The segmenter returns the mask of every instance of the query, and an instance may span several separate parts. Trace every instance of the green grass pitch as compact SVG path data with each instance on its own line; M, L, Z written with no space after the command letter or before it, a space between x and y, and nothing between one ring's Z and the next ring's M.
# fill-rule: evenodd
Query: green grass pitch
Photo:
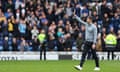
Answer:
M0 61L0 72L120 72L120 61L100 61L100 65L101 69L100 71L95 71L93 70L95 66L94 61L90 60L85 62L84 66L82 71L79 71L74 68L74 64L75 65L79 64L79 61L69 60L62 60L58 61Z

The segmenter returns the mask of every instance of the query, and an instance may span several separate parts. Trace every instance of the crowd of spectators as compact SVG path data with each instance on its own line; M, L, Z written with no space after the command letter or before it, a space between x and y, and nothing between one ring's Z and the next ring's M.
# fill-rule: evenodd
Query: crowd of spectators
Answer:
M73 18L73 13L74 13L85 21L87 16L92 16L93 18L93 23L97 26L98 30L98 34L97 49L99 51L104 51L105 49L104 39L109 32L113 32L117 37L117 50L120 50L120 0L0 0L0 50L3 51L39 51L40 44L37 37L41 32L41 30L44 30L46 35L46 39L45 41L46 45L46 49L50 51L78 51L82 50L84 41L85 33L84 34L85 28L85 26L81 24L74 19Z

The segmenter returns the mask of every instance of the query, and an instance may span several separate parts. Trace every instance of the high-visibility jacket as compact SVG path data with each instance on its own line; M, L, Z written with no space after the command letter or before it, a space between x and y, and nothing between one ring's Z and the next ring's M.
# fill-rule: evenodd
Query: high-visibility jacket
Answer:
M38 35L38 40L41 42L39 43L43 43L45 41L46 35L41 33L41 34Z
M108 34L105 39L105 44L112 45L116 45L117 43L117 39L115 35L113 34Z

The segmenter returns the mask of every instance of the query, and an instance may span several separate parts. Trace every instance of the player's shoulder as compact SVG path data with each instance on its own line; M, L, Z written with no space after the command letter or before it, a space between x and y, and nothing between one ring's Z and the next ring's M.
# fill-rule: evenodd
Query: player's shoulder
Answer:
M94 28L97 28L95 24L92 24L93 29Z

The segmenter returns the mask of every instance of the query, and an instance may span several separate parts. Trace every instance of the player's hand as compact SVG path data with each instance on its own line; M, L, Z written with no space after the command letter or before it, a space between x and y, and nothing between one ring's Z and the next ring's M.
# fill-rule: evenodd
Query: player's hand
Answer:
M95 49L96 48L96 44L92 44L92 49Z

